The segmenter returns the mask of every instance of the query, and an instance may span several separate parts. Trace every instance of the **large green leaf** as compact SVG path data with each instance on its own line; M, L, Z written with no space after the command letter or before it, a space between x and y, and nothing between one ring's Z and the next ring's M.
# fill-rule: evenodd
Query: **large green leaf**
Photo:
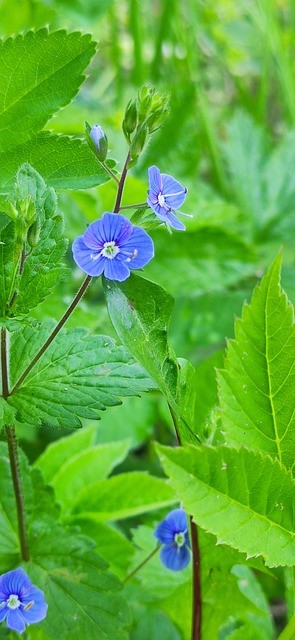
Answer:
M0 529L1 559L1 570L6 571L21 564L34 583L43 590L48 607L47 617L38 627L43 630L50 640L58 640L62 637L66 640L77 640L82 637L92 640L127 640L128 636L126 627L129 623L128 609L124 600L118 591L120 584L115 576L108 572L106 563L95 553L92 541L73 530L63 528L58 521L58 511L55 506L52 490L44 486L39 469L31 470L21 455L21 472L25 498L27 531L30 553L30 561L22 564L19 554L15 500L5 446L2 442L0 449L0 519L4 526Z
M73 516L90 515L94 519L101 521L121 519L126 518L171 505L175 502L175 495L171 488L164 479L151 476L144 472L127 472L94 483L80 491L72 508Z
M120 404L120 396L136 395L142 391L152 388L153 384L124 348L116 345L114 340L105 336L91 335L84 329L77 328L61 331L47 350L35 365L16 392L9 396L8 403L15 408L20 422L36 425L44 423L59 426L74 428L81 426L80 418L99 419L99 412L110 406ZM50 334L55 324L49 321L36 326L25 326L11 335L10 356L10 383L12 388Z
M180 435L185 440L195 441L196 438L181 414L181 409L177 399L179 399L178 380L178 370L179 366L174 352L169 343L167 337L168 326L173 305L173 298L164 290L156 284L132 274L127 281L120 283L104 279L104 288L111 320L121 341L144 368L158 386L167 400L177 420Z
M36 32L32 31L0 43L1 94L0 99L0 129L1 133L0 144L1 152L11 152L12 148L20 145L34 136L37 132L41 130L53 114L72 100L84 79L83 72L95 52L95 43L91 40L91 36L76 32L69 34L63 30L50 33L44 28Z
M222 416L222 429L229 444L238 445L243 443L248 447L252 447L265 452L276 458L288 468L294 468L295 428L295 417L294 413L295 397L294 375L295 359L294 355L295 337L295 328L293 318L293 309L280 286L280 272L281 256L279 255L272 265L259 286L255 289L251 303L243 308L242 319L237 319L235 328L236 341L229 341L225 363L225 369L219 372L219 391Z
M43 131L34 136L27 142L12 149L9 154L0 153L0 192L7 193L13 191L14 175L19 165L24 162L29 162L43 177L48 185L58 189L86 189L109 181L109 175L101 166L84 142L79 138L53 134L47 131ZM110 161L112 167L115 163Z
M219 542L228 544L250 556L262 555L269 567L286 565L293 566L295 558L295 542L294 519L295 514L294 495L295 483L290 474L279 463L257 453L243 449L239 451L225 447L215 449L204 446L200 448L192 446L173 450L159 446L160 456L164 468L176 493L194 519L196 523L217 536Z

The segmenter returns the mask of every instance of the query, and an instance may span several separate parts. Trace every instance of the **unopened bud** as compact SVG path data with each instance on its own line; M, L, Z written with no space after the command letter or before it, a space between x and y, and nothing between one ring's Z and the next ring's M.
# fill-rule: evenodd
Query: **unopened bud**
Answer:
M128 142L130 142L130 135L135 129L137 125L137 120L138 116L137 111L137 99L132 99L134 100L130 100L126 108L124 118L122 125L123 131Z
M33 223L35 219L36 215L35 210L35 203L32 198L30 194L29 193L26 197L21 200L18 200L17 205L21 215L23 219L26 223L27 227Z
M106 158L108 149L108 143L107 138L102 129L97 123L91 129L89 124L86 122L85 134L86 140L90 149L96 156L100 162L104 162Z
M169 108L168 107L164 107L164 108L158 110L151 113L148 117L146 123L147 124L149 133L152 133L157 130L162 123L166 118L169 112Z
M27 236L27 240L30 247L34 248L38 243L40 239L40 223L37 219L31 226L28 231Z
M134 159L138 158L141 153L142 152L146 142L147 138L148 130L146 125L145 124L138 128L138 129L132 141L130 148L130 154L132 159Z

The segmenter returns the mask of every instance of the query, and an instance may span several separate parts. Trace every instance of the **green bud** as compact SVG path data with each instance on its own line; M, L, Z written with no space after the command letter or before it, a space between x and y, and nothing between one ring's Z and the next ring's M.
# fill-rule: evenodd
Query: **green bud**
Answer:
M14 202L8 200L4 197L0 197L0 211L1 213L5 213L10 219L14 220L18 217L19 213Z
M128 142L130 142L130 134L136 129L138 116L137 111L137 100L132 98L129 102L126 108L124 117L122 125L123 131Z
M100 162L104 162L106 158L108 149L108 143L107 138L102 129L97 123L91 128L87 121L85 124L85 135L87 143L92 152L93 152Z
M22 199L17 201L17 206L22 218L26 223L27 227L32 224L35 219L36 215L35 207L35 203L30 194L29 194L24 198Z
M169 107L165 107L163 108L155 111L150 114L147 119L146 123L148 127L148 130L150 134L157 130L166 118L169 112Z
M130 152L131 158L132 160L137 159L143 150L144 147L147 139L148 130L146 125L145 124L138 128L130 146Z
M31 248L34 248L38 243L40 239L40 230L41 226L39 220L36 220L30 227L27 234L27 241Z

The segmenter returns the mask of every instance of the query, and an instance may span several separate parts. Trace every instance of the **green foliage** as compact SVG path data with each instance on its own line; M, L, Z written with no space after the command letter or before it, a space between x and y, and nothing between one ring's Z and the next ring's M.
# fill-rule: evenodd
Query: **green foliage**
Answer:
M140 367L136 364L125 349L116 345L114 340L104 336L91 335L84 329L61 330L53 342L36 364L16 392L9 396L8 403L16 409L18 420L28 424L39 425L43 423L71 428L81 427L80 418L99 419L99 412L110 406L120 404L119 396L135 395L153 386ZM11 335L10 358L10 376L11 388L15 385L20 376L42 346L54 328L54 323L49 321L36 326L25 326Z
M170 450L159 447L161 461L175 491L189 513L193 515L195 522L217 536L219 543L226 543L251 556L262 555L267 565L271 567L285 565L292 566L294 562L294 507L293 503L294 483L290 474L275 461L245 449L236 450L225 447L215 449L203 446L202 448L191 447L186 449ZM275 495L275 501L270 502L269 495Z
M294 462L295 431L294 426L294 403L295 399L293 379L294 358L293 349L295 337L293 310L280 286L280 273L281 257L278 256L263 279L260 285L255 289L251 303L244 306L242 319L236 321L236 341L229 341L225 363L225 370L219 373L219 391L222 416L222 428L228 443L237 446L242 442L248 447L253 447L276 458L289 469L293 468Z
M178 365L176 357L167 339L167 332L173 303L173 299L167 292L157 285L144 279L139 278L132 274L127 281L120 283L104 280L104 288L110 316L117 333L123 343L142 365L159 387L166 398L179 423L179 431L184 440L194 441L196 438L182 415L176 399L178 380Z
M4 192L12 192L15 171L21 163L30 162L52 186L67 188L86 188L106 181L108 177L106 173L95 160L84 142L67 137L53 135L48 132L39 133L49 119L61 108L68 104L76 94L85 77L83 73L95 52L95 44L89 35L83 35L78 32L68 34L65 30L50 33L44 28L36 32L30 31L24 35L11 38L0 44L0 66L2 82L2 100L0 100L0 125L2 133L0 144L0 189Z
M58 520L58 511L55 506L52 491L44 486L39 469L31 470L22 456L21 471L25 495L26 515L30 552L30 562L21 564L33 581L46 592L46 599L48 603L48 614L41 627L51 640L58 640L61 636L68 640L84 637L114 640L128 639L126 627L130 622L126 603L118 591L120 584L113 574L108 573L106 563L95 553L93 543L87 538L78 534L77 531L63 528ZM8 460L6 456L6 448L2 444L0 461L1 469L1 503L0 507L1 527L1 568L5 570L16 566L20 563L15 502Z

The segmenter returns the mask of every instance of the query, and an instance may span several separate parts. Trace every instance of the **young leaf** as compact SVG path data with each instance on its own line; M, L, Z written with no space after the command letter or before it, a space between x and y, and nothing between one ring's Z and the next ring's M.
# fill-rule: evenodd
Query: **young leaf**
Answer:
M117 475L110 478L93 483L80 492L72 508L73 517L76 513L80 519L85 513L87 517L91 513L93 518L99 521L113 520L127 518L176 503L174 493L166 481L161 478L151 476L144 472L129 472L123 474Z
M295 543L294 520L295 513L294 498L295 483L290 474L276 462L267 457L263 458L260 454L242 449L239 451L225 447L215 449L203 446L202 448L193 447L181 448L174 450L159 446L160 459L175 491L188 513L192 515L196 523L217 536L219 543L228 544L250 556L262 555L268 567L294 565Z
M250 305L244 305L242 319L236 320L236 341L229 341L225 363L225 369L219 372L219 392L222 417L222 426L227 443L237 446L243 443L248 447L254 448L268 453L290 469L294 468L295 428L294 406L295 402L294 367L295 326L293 319L293 310L280 286L280 274L281 256L279 255L255 290Z
M129 279L122 283L104 279L104 288L111 320L121 341L144 368L161 390L179 420L179 431L185 440L195 441L196 437L190 429L182 419L176 400L178 385L178 364L174 353L167 339L167 332L174 299L158 285L132 274Z
M36 243L27 254L22 272L16 282L17 295L11 311L15 315L27 313L44 299L65 274L67 270L61 261L67 247L67 241L63 236L63 219L57 208L57 199L54 191L46 186L44 181L38 173L29 164L23 164L17 172L15 192L17 197L20 191L23 198L26 193L30 195L35 208L35 222L37 226L37 232Z
M24 423L36 425L47 424L72 428L81 427L80 418L99 419L99 412L110 406L120 404L120 396L136 395L141 392L153 388L153 384L140 367L133 360L125 349L116 345L114 340L105 336L91 335L84 329L75 328L61 331L16 391L9 396L8 403L17 410L18 420ZM11 335L10 356L10 389L14 386L22 373L48 337L55 325L49 321L35 327L25 326Z
M16 230L15 223L11 220L0 232L0 317L3 322L9 312L9 304L13 296L15 283L17 279L19 268L21 252L22 246L17 242L16 235Z
M91 39L91 35L83 35L78 32L68 34L65 30L49 33L45 27L36 32L30 31L24 35L20 35L0 43L1 94L0 99L0 123L1 135L0 148L1 152L11 152L12 148L22 144L36 135L56 111L70 102L76 94L85 77L83 73L95 52L95 44Z

